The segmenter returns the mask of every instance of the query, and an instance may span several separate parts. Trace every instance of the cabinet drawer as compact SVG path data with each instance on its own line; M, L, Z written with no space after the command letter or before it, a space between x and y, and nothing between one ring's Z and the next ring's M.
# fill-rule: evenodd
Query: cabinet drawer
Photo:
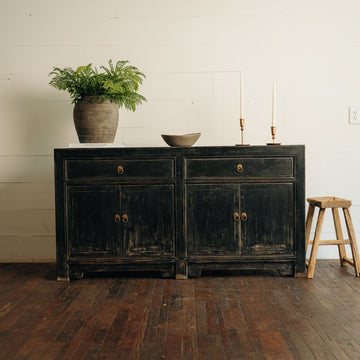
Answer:
M211 159L213 158L189 159L186 160L186 178L188 179L209 177L208 178L226 177L230 178L237 177L273 177L275 176L290 177L294 176L293 157L267 157L265 158L223 158Z
M143 178L165 178L170 179L174 178L174 159L164 159L160 160L152 159L126 160L128 159L110 159L104 160L98 159L85 160L77 159L75 160L66 160L66 176L67 180L114 180L119 181L128 179Z

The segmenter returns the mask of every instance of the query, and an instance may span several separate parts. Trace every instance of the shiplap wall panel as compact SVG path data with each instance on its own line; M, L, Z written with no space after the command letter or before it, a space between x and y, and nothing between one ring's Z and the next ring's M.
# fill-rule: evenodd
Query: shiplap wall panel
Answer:
M0 221L1 235L17 235L30 236L28 235L37 236L46 236L55 235L55 217L54 210L41 209L19 210L7 210L0 210Z
M80 1L62 0L60 5L56 2L52 1L34 0L29 0L25 1L21 0L15 0L10 2L2 1L0 4L0 9L1 17L43 17L50 18L67 17L72 13L74 18L81 16L85 17L98 15L100 17L112 16L114 14L115 4L117 0L102 0L101 3L95 0Z
M245 141L253 145L270 142L272 81L276 79L278 87L278 118L277 139L284 144L306 144L306 196L335 195L353 200L352 214L357 235L360 241L360 193L357 188L360 178L360 169L355 165L360 154L360 126L348 125L349 106L360 106L360 8L358 0L331 1L322 0L185 0L180 2L163 0L105 0L100 3L94 0L63 0L61 4L43 0L0 1L0 136L0 261L46 261L55 259L55 241L53 149L77 142L72 116L73 106L67 93L50 88L48 75L53 66L78 66L90 63L100 66L110 59L126 59L146 73L147 78L140 90L149 100L134 113L121 110L116 140L130 146L163 146L162 133L202 132L198 145L231 145L240 142L239 119L239 74L244 71L245 87ZM325 220L322 238L334 238L333 224L331 218ZM318 257L337 257L337 248L321 247Z
M19 129L3 134L5 133L0 134L0 151L4 149L2 154L11 156L15 155L18 156L24 156L23 161L27 163L30 159L26 158L30 155L37 156L36 154L42 154L52 156L54 147L68 146L70 140L73 139L72 143L78 142L76 135L74 132L73 125L70 112L69 120L67 122L71 128L68 134L64 133L64 130L54 134L54 130L48 128L38 129L27 128ZM33 158L30 161L46 162L46 167L48 164L48 160ZM69 140L64 142L63 136L67 136ZM4 162L12 162L12 159L4 160Z
M160 138L160 134L165 133L173 133L202 132L202 135L196 144L211 145L216 138L217 145L225 142L230 145L239 139L239 133L238 129L239 123L238 107L235 102L226 98L216 100L210 99L166 100L156 100L150 101L135 113L127 112L120 113L120 126L118 130L117 138L122 138L127 145L140 145L142 141L145 141L144 145L160 146L164 144ZM230 135L225 137L219 135L219 131ZM265 127L259 136L267 134ZM123 136L124 131L128 134ZM155 135L150 135L149 131Z
M142 132L141 127L171 128L174 127L188 127L188 123L195 127L202 127L214 123L213 115L211 113L213 101L211 100L185 99L180 100L173 99L152 100L145 104L134 113L132 112L121 112L119 117L120 125L119 132L123 128L134 127L139 128L138 133ZM198 120L195 123L190 120L195 118Z
M162 73L150 74L143 87L142 93L146 96L148 101L157 100L169 100L200 99L212 99L213 97L212 85L213 81L213 73L190 73L182 72L180 73Z
M27 183L40 182L54 182L54 171L53 158L51 155L47 156L24 156L20 155L18 156L0 156L0 183L5 182L23 182ZM35 197L33 201L37 201Z
M23 209L24 210L33 210L54 209L55 205L55 198L54 185L52 182L46 183L30 183L0 182L0 211L15 210Z
M212 32L212 20L206 17L191 16L187 17L174 17L170 23L168 18L154 17L135 17L105 18L94 16L77 19L69 17L59 18L38 18L34 17L18 18L0 18L0 46L77 46L85 45L90 46L97 45L108 46L137 43L142 44L206 44L211 40ZM4 35L11 33L11 38Z
M41 262L54 261L56 254L55 236L29 236L16 234L18 235L6 236L0 235L0 244L6 244L6 251L0 251L0 262Z
M20 253L22 257L22 262L30 262L28 261L37 262L53 261L56 256L56 239L55 235L50 236L44 235L45 236L40 236L35 235L30 238L23 237L23 244L17 248L21 248ZM30 242L32 243L32 247L25 246ZM17 259L17 253L15 253L15 262Z
M207 45L184 45L164 44L162 45L144 44L140 47L133 44L127 44L107 46L98 45L94 46L80 45L56 47L48 46L1 46L2 51L6 52L7 56L0 57L0 71L1 77L6 79L9 74L41 74L44 76L51 71L53 66L63 67L68 66L76 67L82 65L93 63L97 66L104 65L110 57L115 60L120 59L129 60L133 64L137 66L148 74L152 72L198 72L206 70L214 70L208 68L210 61L207 52L200 50ZM28 60L24 64L24 59Z
M9 97L9 78L5 75L1 75L0 73L0 99L8 99Z
M74 142L78 141L74 128L72 116L72 111L73 107L69 101L42 101L38 100L34 102L29 99L23 100L18 100L5 103L0 101L0 127L7 130L0 132L0 162L9 163L4 170L9 171L8 166L18 166L16 156L24 156L23 162L29 163L28 155L36 156L30 161L30 165L36 159L43 162L36 157L42 155L52 156L54 147L62 147ZM7 181L10 179L7 174L4 174L3 181ZM47 159L46 168L51 160Z
M0 120L1 126L12 128L13 131L20 130L25 127L30 130L31 128L36 129L50 128L55 132L68 128L66 124L70 115L70 122L73 121L72 116L73 106L68 99L65 101L61 100L57 101L44 101L40 98L35 102L30 100L24 99L20 101L1 102L0 111Z

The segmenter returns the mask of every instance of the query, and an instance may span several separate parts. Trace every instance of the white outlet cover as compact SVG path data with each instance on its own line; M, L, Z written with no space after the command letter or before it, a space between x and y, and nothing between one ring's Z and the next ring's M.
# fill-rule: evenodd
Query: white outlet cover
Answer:
M349 124L353 124L360 125L360 106L356 106L354 107L350 107L349 110Z

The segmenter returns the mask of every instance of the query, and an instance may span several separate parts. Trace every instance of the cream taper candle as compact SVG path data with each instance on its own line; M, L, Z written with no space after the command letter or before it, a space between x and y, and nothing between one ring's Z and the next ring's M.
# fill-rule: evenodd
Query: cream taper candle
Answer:
M243 77L243 73L240 73L240 119L244 119L244 88Z
M273 86L272 103L272 126L275 127L276 125L276 103L277 99L276 92L276 83L274 80Z

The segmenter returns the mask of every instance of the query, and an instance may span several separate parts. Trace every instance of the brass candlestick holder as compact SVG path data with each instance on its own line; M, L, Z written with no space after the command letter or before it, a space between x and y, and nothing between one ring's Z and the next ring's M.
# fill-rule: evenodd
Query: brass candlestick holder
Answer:
M240 121L241 137L241 144L236 144L236 146L249 146L249 144L244 144L244 133L245 119L241 118L240 117Z
M276 134L276 126L271 126L271 131L273 142L271 143L267 143L267 145L281 145L281 143L277 143L275 142Z

